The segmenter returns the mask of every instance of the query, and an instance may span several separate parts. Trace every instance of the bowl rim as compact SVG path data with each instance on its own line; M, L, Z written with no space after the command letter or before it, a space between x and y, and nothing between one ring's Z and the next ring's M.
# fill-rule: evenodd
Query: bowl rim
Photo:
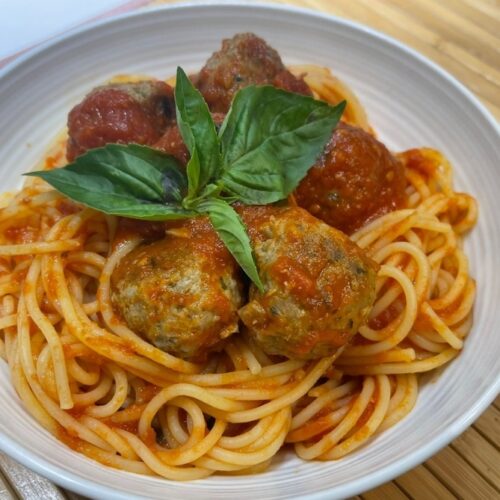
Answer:
M42 53L80 34L101 28L108 25L119 24L126 19L152 15L157 11L184 10L211 7L221 8L226 7L265 10L276 13L285 12L328 21L365 34L380 42L407 54L410 58L416 59L430 70L443 78L469 100L497 134L500 141L500 124L477 96L447 71L419 52L394 38L358 22L311 9L283 4L274 4L261 1L243 0L191 0L173 4L146 6L132 11L82 24L42 42L9 62L0 69L0 80L33 61ZM379 468L353 483L342 484L342 496L348 497L378 486L395 478L420 464L443 448L468 428L492 402L500 392L500 375L467 411L459 416L452 426L447 427L439 437L431 441L423 443L421 447L410 453L400 462ZM21 443L4 434L0 428L0 449L16 461L67 489L90 497L107 498L134 499L138 497L122 491L118 492L109 486L95 483L88 479L82 478L78 473L66 470L44 458L26 450ZM300 497L309 500L319 500L331 495L336 487L332 487Z

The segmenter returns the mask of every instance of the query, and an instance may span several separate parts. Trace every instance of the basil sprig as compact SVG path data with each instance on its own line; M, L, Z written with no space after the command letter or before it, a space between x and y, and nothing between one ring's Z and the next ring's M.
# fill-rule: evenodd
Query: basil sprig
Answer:
M271 86L250 86L238 91L218 134L206 102L182 69L178 67L175 94L177 123L183 139L190 153L190 160L184 170L172 156L152 148L135 144L124 145L112 144L90 150L65 167L46 171L38 171L25 174L42 178L56 189L75 201L108 214L153 221L185 218L206 214L222 240L243 270L262 292L263 288L256 265L246 228L231 204L238 201L248 204L268 204L284 199L295 189L322 152L341 116L346 102L333 106L309 97L287 92Z

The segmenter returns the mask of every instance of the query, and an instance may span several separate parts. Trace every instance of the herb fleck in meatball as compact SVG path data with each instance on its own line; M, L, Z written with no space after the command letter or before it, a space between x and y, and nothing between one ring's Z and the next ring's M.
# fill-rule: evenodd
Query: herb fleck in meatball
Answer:
M168 124L175 121L175 111L173 97L173 89L165 83L160 81L144 81L135 83L111 84L95 88L84 98L82 102L73 108L68 115L68 132L67 157L70 162L89 149L101 147L109 143L119 143L124 144L133 143L152 145L159 139L166 129Z
M220 347L221 341L238 330L238 309L243 303L240 273L236 263L215 232L207 218L201 217L184 222L169 231L164 239L139 247L123 258L113 273L111 298L115 309L131 329L140 334L160 349L185 359L203 360L207 353Z
M238 90L250 85L260 85L269 84L289 91L306 95L313 95L303 79L295 77L285 68L277 51L272 48L262 39L251 33L242 33L223 41L221 49L210 57L198 75L194 79L197 87L203 95L212 111L227 112L234 96Z
M365 255L363 251L342 233L315 218L299 207L266 207L244 207L239 209L248 228L265 291L262 295L255 286L251 285L249 302L239 310L240 317L247 328L247 332L267 354L282 355L296 359L313 359L333 354L350 340L359 327L366 319L374 300L377 265Z
M319 161L312 167L295 192L295 197L298 204L323 221L349 234L375 218L403 206L405 198L405 177L403 165L389 152L385 146L368 133L360 128L340 123L334 132L332 137Z

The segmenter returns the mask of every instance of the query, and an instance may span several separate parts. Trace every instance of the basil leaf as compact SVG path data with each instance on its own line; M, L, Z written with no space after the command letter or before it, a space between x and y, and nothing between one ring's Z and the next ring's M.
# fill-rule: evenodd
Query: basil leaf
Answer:
M187 168L189 183L189 196L193 197L211 180L217 177L221 162L220 145L214 123L207 105L199 91L195 88L183 70L178 66L175 91L175 98L177 122L182 137L191 155Z
M232 168L228 171L223 173L219 183L224 191L234 194L238 200L248 204L265 205L263 204L273 203L286 197L285 192L285 179L284 166L272 157L269 156L260 158L257 164L257 160L239 164L236 168Z
M38 176L42 173L45 179L63 179L66 172L72 172L80 176L82 184L86 182L86 177L91 176L105 179L114 186L115 191L148 201L165 201L180 202L185 194L187 183L185 175L174 158L160 151L148 147L135 144L124 145L114 144L109 144L104 147L93 149L80 156L72 163L63 168L46 171L25 173L25 175Z
M183 169L174 157L161 151L146 146L135 144L122 145L114 144L109 144L105 148L121 158L120 169L124 170L127 158L131 164L130 166L131 174L154 184L157 189L159 180L162 187L162 201L169 202L180 203L186 194L188 185L186 175ZM161 174L159 178L155 170Z
M193 150L187 165L186 169L188 184L188 198L191 199L195 198L200 189L200 176L201 168L198 153L196 148Z
M96 175L81 174L67 167L46 171L31 172L23 175L35 176L43 179L71 199L90 207L109 214L148 220L158 220L175 219L193 216L196 212L184 210L180 205L172 203L162 204L139 199L119 189L108 178Z
M344 110L345 101L333 107L326 103L309 97L291 93L271 86L250 86L238 91L219 133L221 140L223 163L223 171L220 182L227 191L238 196L241 201L251 204L261 204L272 203L287 197L297 186L320 155L329 139Z
M223 242L240 266L261 292L264 292L264 288L259 276L251 245L250 240L245 227L241 219L235 210L226 201L216 198L210 198L200 202L197 208L199 212L207 213L211 221L214 228Z
M102 148L90 150L65 167L51 170L25 173L25 175L40 177L71 199L90 207L110 214L149 220L160 220L190 216L195 212L182 209L181 203L187 188L186 176L173 158L159 151L143 146L133 144L129 145L110 144Z

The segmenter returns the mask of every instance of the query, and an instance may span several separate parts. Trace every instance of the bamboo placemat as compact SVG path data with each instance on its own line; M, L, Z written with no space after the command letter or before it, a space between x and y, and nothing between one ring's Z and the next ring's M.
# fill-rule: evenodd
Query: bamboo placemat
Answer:
M478 96L496 118L500 120L500 9L497 0L272 0L277 3L290 4L313 9L360 22L387 34L414 48L446 69ZM500 396L469 429L447 447L423 464L392 481L357 497L366 500L395 500L412 498L417 500L461 498L470 499L500 499ZM77 500L83 498L60 489L51 483L0 454L0 500L12 500L20 498L32 500ZM151 4L176 3L180 0L155 0Z

